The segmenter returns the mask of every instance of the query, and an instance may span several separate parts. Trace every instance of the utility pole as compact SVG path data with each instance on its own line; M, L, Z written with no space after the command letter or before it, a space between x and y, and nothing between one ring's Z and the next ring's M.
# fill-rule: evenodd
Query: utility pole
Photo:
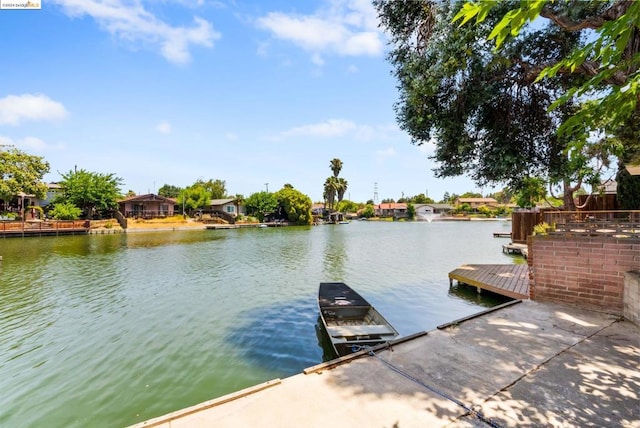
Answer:
M267 194L269 192L268 187L269 183L265 183L266 189Z

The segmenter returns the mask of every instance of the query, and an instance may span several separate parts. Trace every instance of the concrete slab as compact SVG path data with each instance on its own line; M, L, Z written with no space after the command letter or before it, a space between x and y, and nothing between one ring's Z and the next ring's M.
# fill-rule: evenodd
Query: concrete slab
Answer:
M446 426L464 427L489 426L479 415L491 419L498 426L640 426L638 409L640 393L640 335L638 326L604 314L556 305L526 301L396 345L389 349L309 374L301 374L214 400L137 425L137 427L230 427L251 426L274 427L324 427L330 425L349 427L405 427ZM475 416L469 409L480 411Z

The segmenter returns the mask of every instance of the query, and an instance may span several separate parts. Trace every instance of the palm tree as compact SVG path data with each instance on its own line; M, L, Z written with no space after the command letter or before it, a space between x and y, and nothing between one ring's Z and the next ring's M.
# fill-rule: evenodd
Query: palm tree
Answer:
M337 184L338 180L334 177L328 177L325 182L323 195L325 202L329 207L329 209L333 209L334 204L337 191Z
M341 178L339 178L338 177L336 185L337 183L336 189L338 202L342 201L348 187L348 183L345 179Z
M340 159L336 158L335 158L330 161L330 168L333 172L333 176L337 178L342 168L343 164L343 163Z

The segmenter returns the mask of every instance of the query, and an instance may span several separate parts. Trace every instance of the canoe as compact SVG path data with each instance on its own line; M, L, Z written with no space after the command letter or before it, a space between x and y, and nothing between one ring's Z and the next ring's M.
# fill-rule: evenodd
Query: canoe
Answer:
M318 302L322 324L337 356L342 356L395 339L399 336L398 331L365 299L346 284L339 282L322 282L319 287Z

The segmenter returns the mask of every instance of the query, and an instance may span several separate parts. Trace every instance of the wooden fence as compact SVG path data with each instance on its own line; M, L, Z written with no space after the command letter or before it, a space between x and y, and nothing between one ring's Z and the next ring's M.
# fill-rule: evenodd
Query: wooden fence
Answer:
M2 236L21 235L55 235L62 234L87 233L90 228L90 220L51 221L47 220L45 221L0 221L0 233Z

